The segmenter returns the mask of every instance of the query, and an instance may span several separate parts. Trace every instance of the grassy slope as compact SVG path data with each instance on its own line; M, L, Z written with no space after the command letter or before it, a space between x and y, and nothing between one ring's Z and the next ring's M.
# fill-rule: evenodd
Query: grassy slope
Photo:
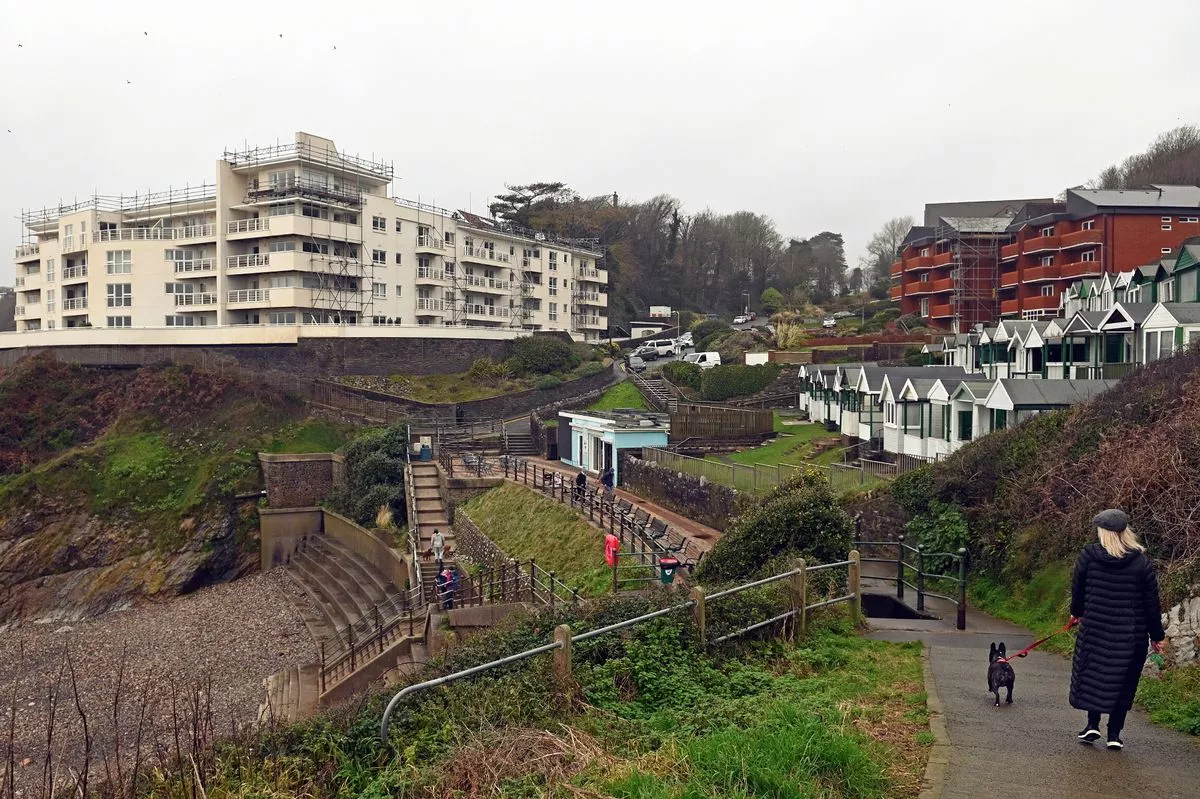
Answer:
M775 432L781 435L766 445L752 448L725 456L734 462L748 465L759 463L767 465L783 464L798 465L804 463L804 456L811 450L813 442L829 435L821 424L784 424L777 413L774 422Z
M631 381L624 381L609 388L594 402L588 406L587 410L612 410L618 408L630 408L644 410L649 410L649 406Z
M586 596L596 596L611 588L611 572L603 562L603 534L580 518L575 511L522 486L507 484L491 490L471 500L461 507L485 534L509 556L521 561L536 560L540 568L554 571L557 577Z
M254 748L225 748L207 788L207 796L487 796L516 799L610 796L631 799L789 799L793 797L916 797L930 742L918 644L895 644L859 639L844 628L819 630L797 642L754 643L699 652L685 618L669 617L574 647L575 702L565 702L556 691L548 657L413 696L393 718L393 753L383 753L376 737L384 695L305 724L253 739ZM455 669L544 642L553 624L566 620L578 631L646 610L628 605L599 607L590 618L531 619L474 637L449 654Z
M318 418L310 418L283 428L272 438L263 451L271 453L289 453L293 454L335 452L347 443L351 438L364 430L355 426Z

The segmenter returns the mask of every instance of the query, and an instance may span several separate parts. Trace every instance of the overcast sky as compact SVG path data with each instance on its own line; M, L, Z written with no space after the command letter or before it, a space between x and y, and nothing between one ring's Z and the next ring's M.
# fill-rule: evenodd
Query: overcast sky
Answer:
M562 179L585 196L616 191L631 200L669 192L690 210L753 211L771 216L784 236L841 231L854 265L871 233L890 216L920 213L925 202L1053 195L1148 144L1162 130L1200 119L1194 51L1200 8L1197 2L848 2L532 2L232 2L166 3L0 0L0 216L6 254L0 262L0 284L10 284L20 209L102 194L165 189L215 179L214 162L226 148L289 141L297 129L331 137L343 151L394 161L397 195L480 211L504 183Z

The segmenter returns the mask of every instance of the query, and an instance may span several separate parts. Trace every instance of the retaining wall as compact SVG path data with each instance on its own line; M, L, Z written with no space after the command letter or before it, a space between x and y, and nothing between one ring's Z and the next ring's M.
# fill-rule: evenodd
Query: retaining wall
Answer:
M721 531L725 530L731 517L737 515L738 491L690 474L672 471L623 451L620 455L619 471L621 487L684 516Z
M344 457L335 453L284 454L259 453L258 457L266 485L268 506L272 508L288 508L316 506L330 496L335 486L340 485L344 479Z

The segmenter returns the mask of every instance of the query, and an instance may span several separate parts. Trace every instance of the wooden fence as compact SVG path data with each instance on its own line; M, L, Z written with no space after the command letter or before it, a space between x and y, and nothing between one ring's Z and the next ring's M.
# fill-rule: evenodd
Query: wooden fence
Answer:
M719 406L681 403L671 414L670 423L671 438L677 440L696 437L713 438L741 438L758 435L768 435L774 431L773 413L770 409L760 410Z

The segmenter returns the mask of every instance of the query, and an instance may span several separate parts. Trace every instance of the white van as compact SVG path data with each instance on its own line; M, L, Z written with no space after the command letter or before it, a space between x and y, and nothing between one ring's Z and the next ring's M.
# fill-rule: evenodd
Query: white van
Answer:
M647 346L653 347L660 357L672 357L676 355L678 351L675 341L671 339L664 339L662 340L655 340L648 342Z
M693 352L684 356L684 362L693 363L703 369L711 368L722 364L719 352Z

